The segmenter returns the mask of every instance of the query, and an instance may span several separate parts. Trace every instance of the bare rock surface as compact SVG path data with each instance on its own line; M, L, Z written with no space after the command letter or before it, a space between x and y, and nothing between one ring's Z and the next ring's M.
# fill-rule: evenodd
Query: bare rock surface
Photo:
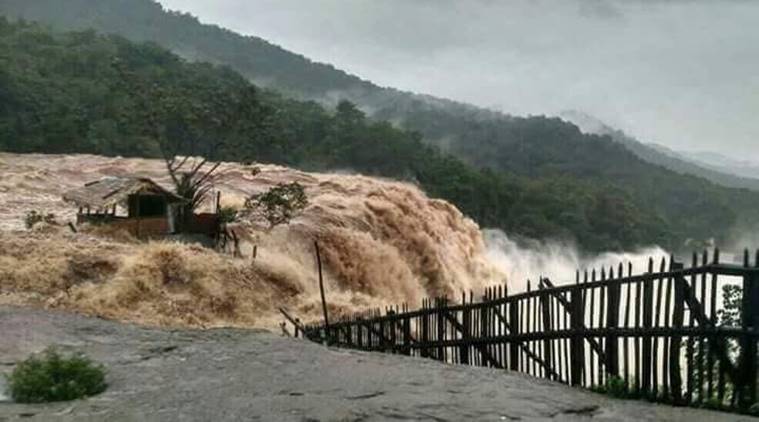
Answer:
M669 407L642 402L614 400L577 389L500 370L454 366L415 358L332 349L302 340L284 338L264 331L231 329L197 330L163 330L118 323L66 313L0 306L0 372L9 373L15 362L54 344L61 349L82 351L107 366L109 389L101 395L81 401L40 405L15 404L0 396L0 420L79 421L212 421L235 420L288 421L399 421L418 420L443 421L481 420L486 421L725 421L755 420L748 417L691 409Z

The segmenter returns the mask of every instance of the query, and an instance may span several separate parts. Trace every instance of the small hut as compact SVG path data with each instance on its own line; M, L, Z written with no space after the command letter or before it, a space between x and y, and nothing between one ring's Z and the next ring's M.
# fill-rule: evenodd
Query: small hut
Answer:
M147 178L127 177L108 177L100 180L88 183L84 187L64 193L63 200L78 205L77 224L86 222L90 223L115 225L124 229L139 237L159 237L177 232L175 217L177 211L186 200L169 191Z

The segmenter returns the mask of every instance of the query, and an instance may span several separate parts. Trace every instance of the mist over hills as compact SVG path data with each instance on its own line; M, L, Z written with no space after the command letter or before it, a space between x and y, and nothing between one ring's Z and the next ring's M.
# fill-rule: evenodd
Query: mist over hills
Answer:
M590 115L577 111L567 111L560 114L561 118L575 124L585 133L607 136L612 140L620 143L640 158L646 161L666 168L678 173L701 177L723 186L735 188L744 188L759 191L759 166L753 165L749 162L739 162L721 154L708 152L696 153L678 152L664 146L653 143L645 143L627 135L622 131L613 128Z
M328 65L316 63L257 38L239 35L216 26L203 24L190 15L166 11L153 0L68 0L64 8L55 0L4 0L0 5L0 13L8 17L39 21L58 30L88 29L121 35L132 41L152 41L189 60L225 65L267 90L257 92L265 109L277 111L274 130L255 129L254 139L224 158L262 160L310 168L348 168L363 172L417 181L432 195L448 199L484 226L499 227L517 235L540 238L570 238L588 250L617 249L656 244L676 250L689 241L727 240L735 227L753 227L759 220L749 210L759 206L759 193L720 187L700 177L693 177L631 150L631 145L614 142L613 134L585 134L574 124L546 116L516 117L452 101L380 87ZM62 141L49 143L51 135L39 131L36 143L24 146L30 151L42 151L54 144L66 151L156 156L155 146L138 143L140 136L123 136L121 127L81 122L82 128L72 124L80 139L91 139L94 126L100 131L100 137L119 135L125 144L106 148L102 145L68 145ZM149 46L125 46L124 41L95 39L107 51L114 51L111 43L147 54L154 67L170 66L177 74L210 73L236 87L245 86L231 70L193 70ZM88 83L69 73L64 84L72 95ZM332 111L341 100L351 100L360 110L345 104ZM104 84L113 76L105 73L98 76ZM23 42L40 43L28 33ZM27 94L38 88L28 84L23 87ZM99 116L107 122L115 118L107 113ZM100 54L98 60L110 60L109 54ZM16 74L5 77L18 82Z
M725 173L729 173L748 178L756 178L759 174L759 162L748 160L737 160L720 153L711 151L676 151L675 154L697 163L708 168Z
M558 178L533 179L476 168L421 142L421 136L368 118L351 103L341 102L333 112L316 103L286 99L277 93L259 89L228 68L201 63L189 63L153 43L137 44L115 35L100 35L94 31L56 32L32 23L10 23L0 16L0 82L0 150L21 153L35 152L64 154L83 153L137 157L161 157L161 145L166 142L178 144L179 155L203 155L213 160L286 164L301 169L350 171L414 182L431 196L447 200L484 226L500 228L514 234L531 237L573 239L588 250L633 246L654 239L674 239L669 226L656 223L658 217L621 196L613 197L608 189L589 183L568 183ZM563 221L557 212L583 217ZM612 204L620 204L620 210L608 209Z

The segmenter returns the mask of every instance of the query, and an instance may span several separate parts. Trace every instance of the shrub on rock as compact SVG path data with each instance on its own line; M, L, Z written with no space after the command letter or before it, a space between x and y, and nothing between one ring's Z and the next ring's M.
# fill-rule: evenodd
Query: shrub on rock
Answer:
M74 400L95 395L105 391L107 385L105 381L105 371L103 366L95 363L82 354L76 354L69 356L63 356L53 349L49 349L39 355L34 355L17 365L13 372L8 377L8 387L10 395L14 401L21 403L37 403Z

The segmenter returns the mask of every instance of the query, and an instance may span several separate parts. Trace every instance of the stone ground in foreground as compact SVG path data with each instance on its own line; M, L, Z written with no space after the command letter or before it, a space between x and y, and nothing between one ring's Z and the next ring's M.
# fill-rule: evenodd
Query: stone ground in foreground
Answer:
M724 421L755 420L749 417L612 399L553 383L499 370L451 366L415 358L330 349L302 340L283 338L263 331L222 329L204 331L150 329L64 313L0 306L0 372L10 372L15 362L50 345L57 345L63 350L80 350L108 367L109 389L102 395L81 401L40 405L15 405L0 397L0 420L79 421L164 421L171 420L202 421L244 420L283 421L366 421L405 420L457 421L472 420L499 421L566 421L583 420L606 421Z

